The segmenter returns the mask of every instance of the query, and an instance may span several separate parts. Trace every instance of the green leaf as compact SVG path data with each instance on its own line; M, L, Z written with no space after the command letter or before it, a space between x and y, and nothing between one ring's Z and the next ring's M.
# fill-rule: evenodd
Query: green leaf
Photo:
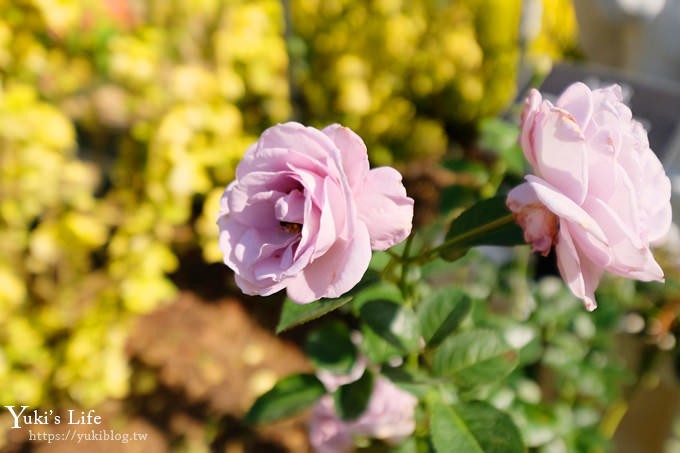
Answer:
M434 402L430 408L430 427L432 442L436 452L441 453L457 452L476 453L485 453L479 442L452 406L448 406L441 402Z
M364 304L373 300L386 300L398 303L402 303L403 297L401 291L398 286L393 283L385 281L382 281L356 294L353 303L353 309L356 315L360 316L360 311Z
M284 303L278 324L276 328L276 333L278 334L289 329L316 319L337 309L350 302L354 298L351 296L343 296L343 297L331 299L322 299L318 301L307 304L298 304L287 298Z
M489 169L483 162L475 161L462 157L454 160L447 160L442 163L443 167L459 175L465 175L465 179L469 180L468 185L475 187L480 187L488 181L489 177Z
M374 387L374 377L372 373L367 370L360 379L356 381L338 388L334 394L335 408L338 415L341 419L347 421L356 419L365 412Z
M390 342L382 337L382 328L378 327L376 332L375 326L370 327L364 322L361 326L361 330L363 339L360 346L361 349L372 363L384 363L392 359L404 356L403 348L400 341L396 341ZM363 309L365 314L368 313L370 318L372 309L370 305L368 309L364 311L364 306L376 300L386 302L392 303L391 307L401 307L402 295L400 290L395 284L383 281L366 289L355 296L352 307L356 316L360 317ZM376 313L377 318L381 316L380 313Z
M350 332L346 325L338 321L323 322L323 325L308 334L305 349L306 355L310 358L317 368L322 368L330 371L335 374L341 374L349 372L354 364L357 353L355 345L351 342Z
M514 220L511 213L505 204L505 197L499 196L480 201L465 211L453 221L446 236L445 241L439 253L442 258L449 260L454 260L460 257L471 247L481 245L511 246L524 244L523 232Z
M489 118L481 121L479 126L480 132L479 146L483 149L496 153L505 164L508 171L520 175L524 175L525 159L517 140L519 134L519 130L516 124L496 118Z
M420 331L415 313L410 309L393 301L382 299L368 301L362 305L360 311L360 316L365 325L377 335L398 350L404 353L412 352L418 349L419 345Z
M294 374L282 379L269 391L259 397L250 409L244 420L248 423L269 423L290 416L295 415L313 404L326 393L326 389L316 376L312 374Z
M433 375L443 377L451 377L459 386L468 388L478 385L493 383L508 375L518 364L518 353L502 339L498 333L492 330L478 329L448 337L435 352L433 358Z
M392 453L419 453L418 444L417 440L413 437L409 437L398 444L398 445L393 446L388 450Z
M401 358L405 355L401 349L392 345L376 333L364 323L361 327L362 341L360 345L361 350L366 356L370 362L378 364L386 363L393 359Z
M380 277L378 273L372 270L368 270L357 285L344 295L338 298L328 299L321 299L315 302L304 304L297 304L287 297L284 302L276 332L278 334L297 326L316 319L337 309L345 305L380 281Z
M507 414L483 402L475 402L450 406L438 401L431 404L430 411L431 436L435 450L439 453L459 452L474 453L520 453L525 451L520 432Z
M383 366L380 374L389 380L398 387L418 397L425 397L431 390L433 386L442 384L442 378L433 378L427 374L424 370L420 369L411 370L404 366L398 367Z
M423 338L430 347L435 347L441 343L448 335L454 331L469 312L472 304L470 298L464 293L456 288L449 287L440 289L424 301L418 308L418 317Z
M439 208L441 213L449 213L455 209L456 209L471 205L478 197L478 190L472 187L460 185L453 185L444 188L440 194L440 203Z

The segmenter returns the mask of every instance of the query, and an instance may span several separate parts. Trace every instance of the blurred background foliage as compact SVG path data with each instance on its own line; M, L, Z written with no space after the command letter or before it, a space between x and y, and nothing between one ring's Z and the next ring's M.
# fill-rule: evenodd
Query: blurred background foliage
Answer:
M492 117L512 114L523 73L546 74L552 60L577 55L575 18L569 0L416 0L149 0L141 3L125 0L0 0L0 315L0 403L48 407L96 406L112 400L148 397L156 385L176 386L202 403L227 379L215 364L230 346L230 336L202 337L214 350L191 350L192 334L182 333L182 322L198 330L214 316L209 305L196 303L176 320L167 312L183 289L203 294L205 287L225 285L211 280L210 263L221 262L214 222L222 190L233 178L236 162L264 128L293 118L319 127L337 121L354 129L366 140L373 165L391 164L402 170L421 210L417 221L450 216L480 197L489 196L522 174L524 164L515 143L517 128ZM529 445L553 451L584 451L583 427L592 427L593 446L607 437L594 414L607 413L608 404L621 398L621 373L612 338L631 307L642 307L640 333L654 346L671 333L678 310L671 311L663 333L656 320L677 285L661 292L656 286L637 293L637 301L618 280L602 291L600 311L589 317L554 279L524 282L537 263L520 254L502 266L474 253L460 282L481 300L513 300L511 316L499 316L494 303L477 303L472 322L484 325L507 322L509 331L524 328L526 367L488 399L513 411ZM221 418L203 417L206 427L178 442L191 452L220 438ZM213 403L207 413L239 418L249 403ZM243 394L251 400L274 383L277 376L261 372ZM243 347L235 352L253 370L268 357L261 349ZM192 370L190 359L177 368L164 369L178 354L201 357ZM134 337L139 319L155 319L158 324ZM179 349L161 351L150 332ZM187 391L191 373L202 385ZM672 250L665 264L679 268ZM659 327L648 336L647 324ZM163 322L178 329L168 333Z
M515 95L521 49L520 32L521 0L420 1L382 0L363 2L348 0L291 0L291 17L295 34L290 41L293 84L299 91L296 97L302 104L300 115L305 121L320 125L338 121L356 130L366 140L372 161L379 165L418 159L436 160L446 152L452 131L454 141L458 133L469 131L480 119L498 114L506 108ZM546 22L545 32L532 37L528 52L538 59L561 56L575 45L575 21L569 2L548 1L544 8L551 13L538 19ZM555 14L560 16L559 26Z

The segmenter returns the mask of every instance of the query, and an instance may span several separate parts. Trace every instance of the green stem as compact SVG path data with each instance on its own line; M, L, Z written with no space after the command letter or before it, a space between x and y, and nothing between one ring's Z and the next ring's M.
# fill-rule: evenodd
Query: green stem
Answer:
M408 236L408 237L406 241L404 249L402 253L402 259L404 262L408 262L409 258L408 254L409 255L413 240L414 236L414 234L413 233Z
M392 280L390 277L393 268L400 262L401 258L398 256L391 256L390 260L380 273L381 278L383 279Z
M408 369L413 370L415 371L419 369L419 356L417 352L412 352L414 353L410 353L407 357L407 365Z
M512 214L508 214L489 223L476 227L461 234L453 237L436 247L425 251L419 256L401 258L406 260L405 263L412 262L423 263L431 260L437 257L441 252L454 247L457 245L467 242L476 237L482 235L511 223L515 222L514 218Z
M411 308L413 303L409 293L408 284L406 280L411 260L409 256L412 243L414 235L412 234L407 237L404 249L402 253L401 262L402 263L401 274L399 282L399 287L402 293L404 299L405 305Z
M399 285L404 301L404 305L410 309L414 309L414 301L407 281L408 273L412 261L409 256L413 242L414 234L412 234L407 238L401 258L402 267ZM406 364L408 368L415 371L419 369L419 356L418 352L412 352L407 355Z
M397 260L401 260L401 256L389 249L384 252L386 253L392 258Z

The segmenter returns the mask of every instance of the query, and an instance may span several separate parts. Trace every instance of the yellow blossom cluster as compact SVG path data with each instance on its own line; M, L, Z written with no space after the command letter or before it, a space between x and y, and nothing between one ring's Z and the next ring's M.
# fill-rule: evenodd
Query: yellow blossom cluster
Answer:
M82 404L94 404L108 397L124 397L129 391L130 370L125 351L126 334L136 315L150 311L178 291L170 278L187 246L201 247L210 261L220 260L216 242L215 216L222 188L232 179L236 162L262 128L290 117L286 48L283 36L282 5L276 0L242 1L178 1L152 0L147 2L66 0L57 2L0 0L0 175L0 344L0 403L36 405L66 396Z
M438 157L447 148L446 127L454 124L470 124L479 118L497 113L513 97L518 53L517 41L520 12L520 0L488 0L445 2L430 0L411 2L400 0L357 1L351 0L292 0L293 23L302 40L299 44L299 58L305 62L295 73L308 106L310 120L321 122L338 121L353 128L368 141L370 158L380 165L427 156Z
M515 95L520 48L519 43L521 0L406 1L402 0L291 0L292 26L297 34L290 44L294 77L305 103L305 120L321 125L333 121L340 122L356 130L369 144L369 155L375 164L391 164L429 157L436 158L447 150L449 132L473 128L479 120L499 113L512 102ZM543 31L530 42L531 58L557 57L574 43L575 29L570 1L546 0L539 12L543 18ZM561 27L556 21L557 16L567 18L567 26Z

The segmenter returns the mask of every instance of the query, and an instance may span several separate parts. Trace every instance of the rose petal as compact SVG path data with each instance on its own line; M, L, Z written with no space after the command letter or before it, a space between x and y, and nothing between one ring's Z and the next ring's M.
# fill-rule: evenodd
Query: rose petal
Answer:
M600 200L595 199L590 211L595 219L607 232L613 260L607 267L607 271L626 277L646 281L656 280L663 281L663 272L646 245L636 246L620 220L610 206Z
M580 128L573 116L561 109L555 108L548 111L544 111L537 115L540 122L536 127L534 135L536 153L536 173L578 204L582 203L586 196L588 185L588 161L586 155L586 144Z
M275 214L275 218L280 221L292 223L302 224L304 220L304 204L305 198L303 194L300 190L294 190L287 194L280 197L276 202L274 206Z
M615 186L613 183L616 177L616 164L613 153L608 156L603 153L591 153L589 157L589 174L598 176L589 178L589 184L587 197L595 197L603 199L607 199L612 196ZM588 143L589 150L592 150L592 144Z
M283 194L274 192L262 192L254 197L249 197L239 188L235 188L227 196L229 206L232 218L245 225L256 228L278 228L278 222L274 215L274 206L276 202Z
M558 223L558 217L544 206L540 201L530 183L524 183L512 189L508 194L506 204L513 213L515 220L521 227L524 233L524 238L526 242L532 245L532 252L538 252L547 257L552 247L556 236Z
M342 166L347 178L349 184L354 194L359 193L366 177L369 172L369 164L366 146L362 139L350 129L337 124L333 124L321 130L328 136L338 149L340 151Z
M641 237L640 208L638 200L638 191L633 185L626 172L622 170L620 166L613 164L615 178L609 183L613 186L609 197L605 199L592 197L589 197L583 204L584 209L590 213L597 221L597 213L599 213L599 206L606 204L612 215L612 220L616 222L619 230L623 231L636 248L646 247L646 241ZM607 227L604 227L600 222L600 226L607 232ZM596 204L595 200L600 200Z
M534 190L538 199L549 209L558 216L571 222L582 228L603 244L607 245L607 237L595 220L584 210L572 200L564 195L554 187L542 179L532 175L527 175L525 178Z
M286 281L276 282L271 280L257 281L252 281L245 278L239 274L235 274L234 278L237 285L244 294L249 295L269 296L283 289L286 285Z
M320 214L319 226L316 237L313 259L327 252L337 240L339 236L335 226L344 225L345 209L344 204L337 202L343 199L340 189L327 178L325 178L323 186L323 203L318 207ZM336 224L335 217L342 217L341 221ZM331 204L331 199L335 200L337 204Z
M638 194L641 208L643 212L643 218L647 239L651 244L655 244L665 237L670 229L672 221L672 210L670 202L672 189L670 180L666 174L662 165L654 153L650 151L643 156L641 168L642 173L646 176L646 181L639 189Z
M533 88L526 99L522 113L520 138L519 136L520 145L527 160L533 168L536 168L536 161L533 136L535 125L535 117L539 110L542 102L541 94Z
M415 411L418 401L415 396L401 389L388 380L379 376L375 381L374 389L365 412L352 426L353 432L367 436L385 440L389 442L399 442L413 433L415 426Z
M594 292L598 285L602 274L602 269L596 266L586 258L579 254L569 233L568 229L561 229L559 233L556 249L558 268L563 279L574 295L583 300L585 306L588 311L593 311L597 307Z
M339 240L324 254L311 263L301 272L291 280L287 287L288 296L298 303L309 303L321 298L334 298L340 296L355 286L361 279L367 269L371 257L370 238L366 227L362 222L357 222L352 240Z
M356 200L359 218L368 228L371 240L371 249L376 250L385 250L402 241L411 233L414 201L406 195L406 191L402 183L402 177L396 170L390 167L380 167L370 171Z
M333 396L329 395L324 395L317 403L310 417L309 426L309 440L316 453L345 453L353 450L354 444L349 424L339 419L335 412Z
M329 156L337 152L336 148L330 139L318 129L312 127L308 127L296 122L288 122L269 128L263 132L258 141L258 151L276 148L282 148L295 151L306 155L320 162L326 162Z
M569 112L575 118L581 129L585 129L593 113L593 101L590 89L583 83L578 82L569 86L558 99L556 103L557 106Z

